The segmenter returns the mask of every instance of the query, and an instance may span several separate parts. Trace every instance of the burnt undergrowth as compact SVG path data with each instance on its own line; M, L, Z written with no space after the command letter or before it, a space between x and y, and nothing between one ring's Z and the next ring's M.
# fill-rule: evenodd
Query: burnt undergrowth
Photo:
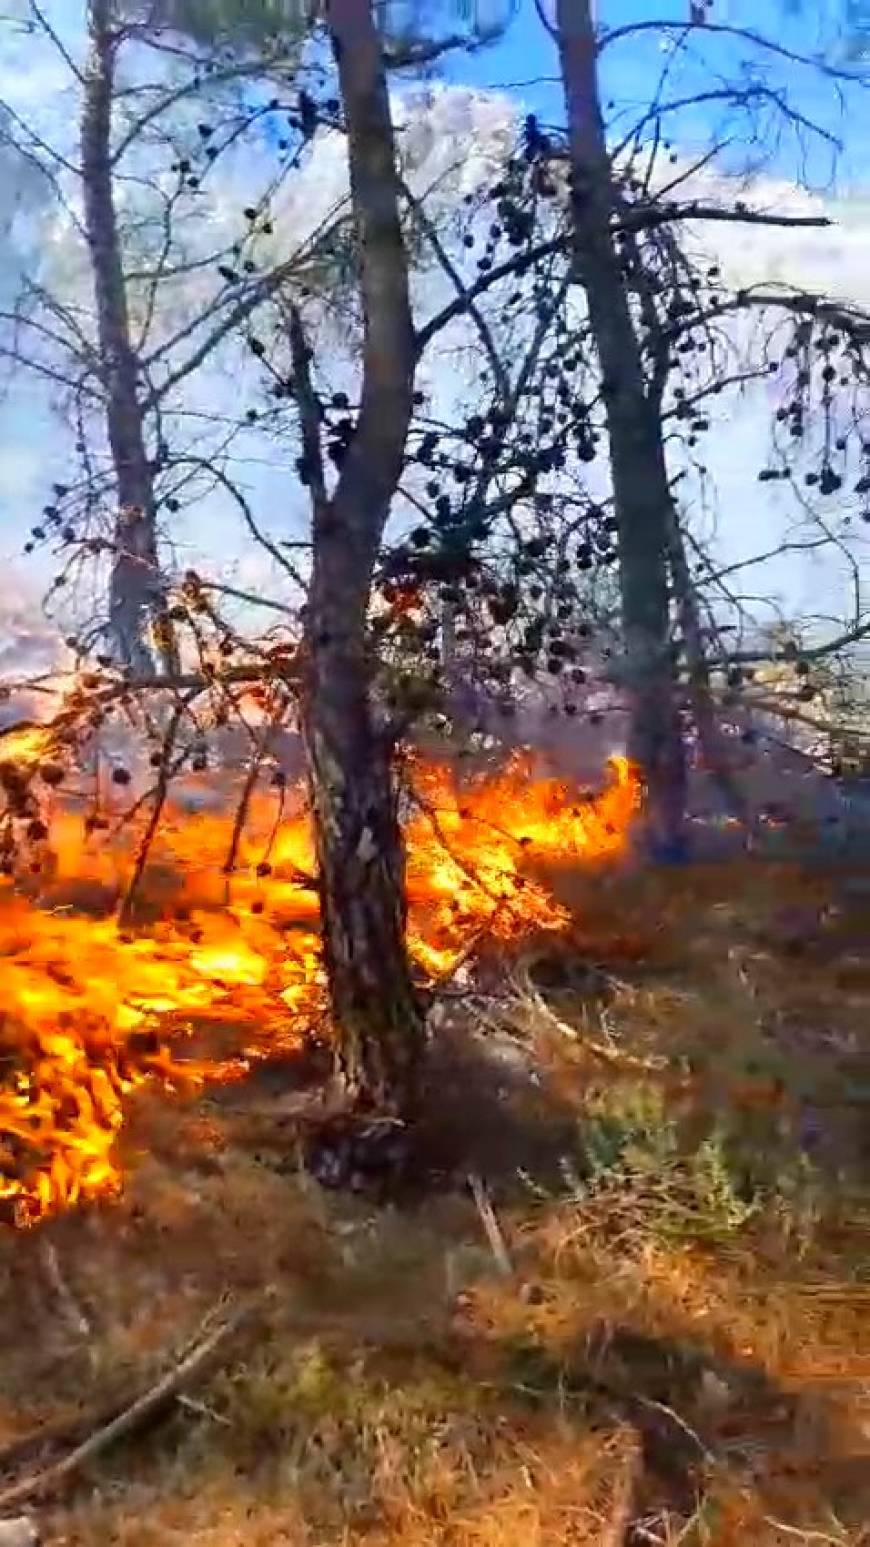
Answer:
M578 924L572 937L455 982L433 1027L428 1093L413 1133L373 1142L333 1113L330 1134L347 1173L317 1181L310 1136L323 1140L328 1052L321 1049L184 1102L141 1092L122 1144L127 1182L121 1199L0 1240L5 1305L0 1372L0 1460L11 1483L65 1454L104 1414L175 1367L214 1303L266 1295L257 1322L152 1422L99 1453L33 1506L47 1543L278 1542L359 1547L507 1547L508 1543L686 1544L864 1542L868 1508L870 1321L866 1115L868 965L863 898L838 874L743 862L671 873L561 879ZM799 942L784 909L816 919ZM31 1449L1 1450L26 1435Z

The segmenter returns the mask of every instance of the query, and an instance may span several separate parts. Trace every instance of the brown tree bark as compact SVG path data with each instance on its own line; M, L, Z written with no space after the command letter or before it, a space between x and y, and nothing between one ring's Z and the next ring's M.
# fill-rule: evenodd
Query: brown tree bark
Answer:
M423 1039L422 1013L412 983L406 948L404 855L387 727L377 723L367 614L375 562L401 469L412 406L414 347L406 255L400 223L395 148L383 58L369 0L329 0L326 15L336 59L346 119L352 206L360 255L364 332L361 403L355 436L331 498L326 497L313 418L306 423L305 349L295 371L313 505L313 572L307 607L304 721L320 878L322 937L341 1069L348 1088L361 1106L405 1117L413 1111Z
M660 419L647 391L641 351L612 230L612 218L617 201L600 104L595 33L588 0L556 0L556 22L569 129L572 181L574 247L579 276L586 292L590 321L599 359L607 420L611 472L618 531L625 680L631 710L630 755L640 766L647 788L646 821L651 850L667 858L684 850L686 770L671 650L668 569L668 525L671 500Z
M705 648L696 592L692 582L682 531L672 500L668 519L668 546L670 566L686 656L690 705L703 760L721 795L726 811L740 822L749 836L750 823L749 810L718 715Z
M171 634L165 610L158 562L154 486L145 443L144 414L139 397L138 364L131 340L126 290L114 194L111 139L116 56L119 38L115 23L114 0L89 0L87 11L89 49L83 72L81 147L85 229L93 279L99 347L106 402L106 426L117 486L117 505L109 609L109 634L117 659L141 675L154 670L148 625L154 625L168 670L174 666Z

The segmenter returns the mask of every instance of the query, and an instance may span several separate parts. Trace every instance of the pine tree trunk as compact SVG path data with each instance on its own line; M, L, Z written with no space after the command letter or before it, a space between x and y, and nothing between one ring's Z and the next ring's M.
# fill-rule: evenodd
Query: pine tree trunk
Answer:
M579 277L586 291L590 322L599 358L606 414L619 551L625 683L630 703L630 755L639 765L646 783L646 821L651 850L664 858L682 854L685 843L686 768L671 648L668 570L668 521L671 499L659 417L647 394L641 351L611 229L615 195L599 99L595 34L588 0L557 0L557 30L568 119L573 183L574 245Z
M413 1113L424 1037L421 1007L413 988L406 947L404 856L391 768L392 742L386 725L378 725L367 619L374 569L391 501L400 477L412 407L414 348L406 256L400 223L394 140L383 60L369 0L330 0L327 10L346 118L351 195L360 257L364 331L361 403L355 435L331 498L325 494L316 416L304 409L309 396L304 350L295 371L313 498L313 569L306 616L307 676L304 721L320 878L323 945L340 1066L352 1094L361 1108L406 1117Z
M348 1094L361 1109L406 1118L414 1115L422 1049L421 1009L410 979L405 940L405 873L403 845L387 741L372 723L366 699L347 686L354 674L343 651L320 650L317 668L318 682L306 735L320 887L323 949L332 1006L339 1069Z
M143 415L138 392L138 364L131 343L127 301L114 197L111 137L116 47L113 0L88 0L89 51L83 74L84 92L81 135L85 228L93 279L106 410L107 431L117 487L117 511L110 590L109 629L112 646L120 661L138 673L154 670L148 628L156 622L163 660L171 668L173 651L159 573L153 479L145 444Z

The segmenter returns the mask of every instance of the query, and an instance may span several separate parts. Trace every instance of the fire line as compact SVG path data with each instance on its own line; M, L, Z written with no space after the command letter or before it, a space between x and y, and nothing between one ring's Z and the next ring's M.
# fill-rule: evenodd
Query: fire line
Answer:
M32 896L8 878L0 882L0 941L4 989L0 1023L0 1209L6 1221L24 1229L53 1214L118 1193L123 1180L116 1144L134 1091L148 1084L172 1092L237 1079L256 1061L285 1054L325 1024L325 991L319 953L316 892L306 882L314 867L308 814L297 791L272 838L274 806L266 792L254 800L240 843L227 901L226 860L234 814L168 807L149 864L146 893L153 921L135 933L122 931L108 910L128 879L136 852L136 829L126 828L119 843L97 845L77 813L58 803L43 847L41 873ZM535 872L535 866L591 863L620 855L640 801L640 783L627 759L612 758L608 783L597 795L580 795L561 779L536 776L530 758L517 754L499 771L458 783L445 765L416 760L410 768L412 796L406 821L409 950L420 975L431 981L446 976L486 938L510 946L539 931L565 931L572 919ZM45 755L38 726L4 739L4 758L25 761Z

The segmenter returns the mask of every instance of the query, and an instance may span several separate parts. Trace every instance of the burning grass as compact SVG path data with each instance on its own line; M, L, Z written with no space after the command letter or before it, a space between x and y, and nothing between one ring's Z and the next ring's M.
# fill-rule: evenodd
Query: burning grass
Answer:
M152 918L135 933L106 914L106 905L119 898L131 903L130 878L137 873L148 817L118 825L112 842L106 813L82 815L67 797L50 821L29 815L25 833L37 865L28 897L10 880L0 891L0 952L5 977L0 1046L5 1075L0 1093L0 1196L16 1225L27 1225L66 1208L117 1192L121 1180L116 1145L132 1093L146 1082L188 1091L236 1079L258 1060L273 1059L327 1034L316 922L317 904L309 823L301 798L280 788L277 804L264 795L250 804L244 828L238 828L231 807L213 811L167 806L149 851L149 869L141 892ZM516 759L498 774L457 783L444 767L417 761L411 769L407 822L410 954L422 978L430 981L451 973L483 937L508 946L541 931L566 932L572 914L532 872L533 865L600 862L622 851L638 802L638 783L626 760L615 759L607 788L587 797L554 779L534 778L529 760ZM7 734L3 743L7 784L37 765L57 784L48 731L33 727Z
M558 944L528 963L530 988L474 987L451 1010L454 1037L480 1049L479 1093L464 1064L465 1121L511 1265L500 1272L471 1194L435 1193L423 1208L391 1209L319 1189L293 1164L285 1093L255 1080L174 1108L151 1086L132 1102L124 1142L138 1156L123 1196L110 1207L68 1214L0 1244L7 1310L0 1339L0 1419L9 1436L156 1378L221 1293L271 1292L263 1323L147 1434L105 1453L41 1514L48 1547L182 1542L214 1547L283 1541L301 1547L559 1547L570 1542L598 1547L865 1546L870 1515L870 1321L866 1123L867 992L856 977L867 911L838 880L747 864L718 872L563 880L561 901L586 911L585 956ZM510 1161L478 1118L485 1080L522 1114L547 1110L560 1138L562 1165L543 1174L521 1122ZM778 919L784 905L804 907L823 897L829 910L796 954ZM44 1241L53 1245L62 1279L45 1271ZM808 1103L824 1132L805 1128ZM63 1310L61 1282L78 1312ZM597 897L597 940L588 908Z
M39 1511L48 1545L287 1542L296 1547L646 1547L786 1547L792 1543L863 1547L870 1510L867 1075L867 903L840 878L749 862L670 877L583 863L620 854L638 797L629 768L617 763L609 787L593 801L518 764L456 785L441 767L414 766L407 822L412 953L422 978L437 981L494 941L500 967L453 977L438 1027L420 1161L451 1185L402 1210L320 1190L297 1164L294 1092L268 1066L323 1026L306 815L287 791L256 798L227 875L232 822L220 811L168 808L154 844L137 928L119 929L111 911L127 888L141 834L129 823L113 845L67 801L36 843L42 874L0 893L4 972L6 1194L13 1218L42 1228L0 1236L5 1315L0 1338L0 1427L9 1440L46 1423L43 1439L4 1464L10 1479L45 1465L174 1364L216 1299L269 1293L261 1319L193 1388L179 1388L154 1428L96 1453ZM168 1103L166 1086L194 1099Z

